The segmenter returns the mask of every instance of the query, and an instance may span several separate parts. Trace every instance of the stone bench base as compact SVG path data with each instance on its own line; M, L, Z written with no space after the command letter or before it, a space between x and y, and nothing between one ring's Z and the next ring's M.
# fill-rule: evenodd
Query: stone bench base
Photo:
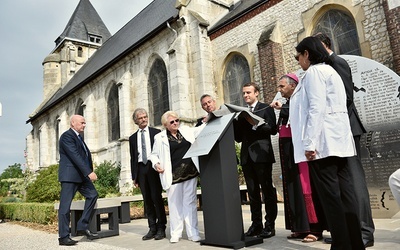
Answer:
M120 200L121 204L118 209L119 219L119 223L123 224L124 223L130 223L131 219L130 214L130 202L141 201L143 201L143 199L142 195L135 195L133 196L124 196L109 198L103 198L106 199L115 199Z
M107 237L119 235L119 211L118 211L121 206L121 201L118 199L113 199L98 199L95 206L94 210L93 215L89 223L89 230L94 233L98 233L99 237ZM77 224L82 214L84 207L85 200L79 201L73 201L70 208L71 210L71 236L77 236ZM108 230L102 230L100 220L100 214L108 214ZM59 209L59 203L55 203L55 209Z

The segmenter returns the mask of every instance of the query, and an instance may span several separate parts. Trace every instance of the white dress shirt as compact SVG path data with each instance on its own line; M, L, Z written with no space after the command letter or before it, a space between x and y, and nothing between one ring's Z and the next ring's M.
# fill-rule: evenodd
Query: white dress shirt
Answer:
M148 160L151 152L150 138L149 129L147 125L143 130L144 131L146 148L147 158ZM142 157L142 141L141 139L142 129L139 129L138 132L137 140L138 150L139 155L138 158L138 162L143 162Z

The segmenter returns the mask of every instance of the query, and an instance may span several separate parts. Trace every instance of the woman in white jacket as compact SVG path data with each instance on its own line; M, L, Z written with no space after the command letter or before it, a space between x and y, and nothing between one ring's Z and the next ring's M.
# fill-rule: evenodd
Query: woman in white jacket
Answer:
M170 223L170 235L171 233L170 243L177 243L182 236L184 224L188 238L195 242L200 241L198 226L197 209L197 197L196 193L197 183L197 176L199 175L198 158L196 157L182 159L197 136L205 125L198 127L179 127L179 117L176 112L168 111L161 116L161 122L166 129L156 135L154 139L153 151L150 156L150 160L154 169L160 174L160 178L163 189L166 190L168 200Z
M305 71L291 97L289 116L293 141L295 162L308 161L310 172L317 185L316 189L324 210L332 239L331 249L364 249L361 233L360 224L357 213L357 207L355 203L354 188L350 180L346 158L355 155L355 148L346 107L346 95L343 82L337 72L329 65L330 61L329 56L319 40L314 37L307 37L300 42L296 48L297 53L296 57L301 67Z

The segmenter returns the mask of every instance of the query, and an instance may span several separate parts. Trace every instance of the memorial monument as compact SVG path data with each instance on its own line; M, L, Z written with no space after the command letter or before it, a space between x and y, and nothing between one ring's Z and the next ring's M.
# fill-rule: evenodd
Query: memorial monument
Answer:
M399 208L391 193L388 183L388 179L391 173L400 168L400 77L396 73L385 66L373 60L364 57L349 55L341 55L351 66L354 85L354 101L363 124L367 131L361 138L361 156L370 195L371 207L374 218L389 218L399 212Z

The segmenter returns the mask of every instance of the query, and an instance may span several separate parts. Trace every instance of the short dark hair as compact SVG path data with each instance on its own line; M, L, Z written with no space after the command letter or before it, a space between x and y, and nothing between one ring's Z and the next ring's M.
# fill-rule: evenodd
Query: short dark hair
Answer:
M331 39L324 33L319 32L313 35L313 36L317 38L323 43L330 49L331 49Z
M204 98L209 97L214 100L214 99L211 95L207 94L203 94L200 98L200 103Z
M260 88L258 84L254 82L249 82L247 83L246 83L242 86L244 87L248 87L253 86L256 92L260 92Z
M311 36L304 38L296 47L296 51L302 54L306 51L308 51L309 56L308 57L309 60L312 65L314 64L323 63L331 64L331 59L330 61L329 55L327 51L324 47L319 39L315 37Z

